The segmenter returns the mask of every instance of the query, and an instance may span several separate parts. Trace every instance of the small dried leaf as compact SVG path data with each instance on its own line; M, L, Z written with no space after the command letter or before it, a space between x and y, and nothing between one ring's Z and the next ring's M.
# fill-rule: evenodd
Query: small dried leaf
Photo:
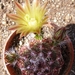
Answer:
M59 29L55 32L54 39L56 40L60 40L60 41L64 39L65 35L65 28L64 27Z

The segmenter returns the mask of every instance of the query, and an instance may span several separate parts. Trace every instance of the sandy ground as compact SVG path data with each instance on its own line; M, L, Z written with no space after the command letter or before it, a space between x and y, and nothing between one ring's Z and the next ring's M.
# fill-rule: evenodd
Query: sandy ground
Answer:
M66 25L71 23L75 23L75 0L41 0L41 4L46 1L48 1L48 3L47 7L48 11L47 14L48 14L50 19L48 20L58 25L59 26L66 26ZM13 22L9 19L6 17L6 13L12 12L16 12L15 11L14 1L19 1L22 5L25 0L0 0L0 75L7 75L7 74L4 67L2 59L2 55L4 55L2 53L4 46L6 40L10 34L11 33L8 29L9 26L14 24L14 22ZM71 70L71 73L68 75L75 75L75 69Z

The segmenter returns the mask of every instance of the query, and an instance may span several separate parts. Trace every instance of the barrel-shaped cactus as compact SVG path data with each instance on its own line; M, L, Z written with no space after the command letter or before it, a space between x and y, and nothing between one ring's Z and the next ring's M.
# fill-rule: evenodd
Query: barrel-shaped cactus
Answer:
M61 70L64 63L63 56L62 58L61 50L59 46L51 46L52 42L49 38L47 39L41 41L43 42L34 43L29 50L25 48L26 49L24 50L24 48L22 47L19 53L21 57L17 63L19 68L20 68L20 69L22 73L22 75L59 75L60 71ZM27 50L26 52L25 50Z

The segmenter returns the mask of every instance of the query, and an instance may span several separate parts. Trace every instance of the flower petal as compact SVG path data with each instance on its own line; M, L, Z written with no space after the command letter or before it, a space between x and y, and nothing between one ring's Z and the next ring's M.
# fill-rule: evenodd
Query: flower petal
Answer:
M20 34L20 38L23 38L21 37L25 36L30 32L23 32Z
M47 16L43 19L42 24L42 25L46 23L47 23L48 16Z
M20 40L24 35L25 37L24 33L26 32L22 32L20 35Z
M36 0L37 2L36 3L36 7L39 6L40 6L40 0Z
M27 23L24 18L22 18L19 16L15 14L7 14L7 16L16 22L20 24L22 24L27 25Z
M40 6L40 0L33 0L32 7L33 8L37 8L35 7Z
M22 6L16 1L15 4L21 11L25 13L25 12Z
M48 0L42 7L42 11L44 11L48 3Z
M27 27L26 26L22 26L18 28L16 32L18 35L18 33L22 33L23 31L27 31Z
M25 20L15 14L7 14L8 17L14 20L19 20L19 19L24 21Z
M25 3L29 11L30 11L30 4L29 0L24 1L27 3Z
M16 7L16 14L20 16L21 17L25 16L26 12L21 11L20 9Z
M18 25L14 25L14 26L9 27L9 30L16 30L19 26Z
M41 7L40 4L40 0L33 0L32 5L32 9L31 13L33 17L38 15L36 14L40 12L41 11L39 11ZM34 13L34 11L35 11L35 12Z

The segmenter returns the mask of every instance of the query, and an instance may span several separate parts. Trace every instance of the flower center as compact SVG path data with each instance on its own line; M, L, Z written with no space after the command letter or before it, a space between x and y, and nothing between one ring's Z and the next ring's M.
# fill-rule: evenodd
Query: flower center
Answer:
M32 26L36 26L37 24L37 20L35 18L31 18L27 13L25 16L25 19L30 27Z
M31 18L29 22L28 21L29 26L34 26L38 23L37 22L35 18Z

